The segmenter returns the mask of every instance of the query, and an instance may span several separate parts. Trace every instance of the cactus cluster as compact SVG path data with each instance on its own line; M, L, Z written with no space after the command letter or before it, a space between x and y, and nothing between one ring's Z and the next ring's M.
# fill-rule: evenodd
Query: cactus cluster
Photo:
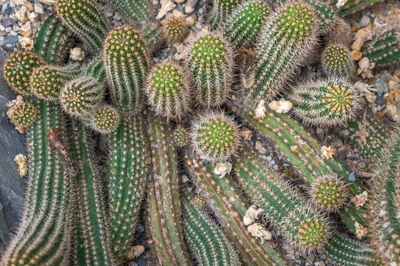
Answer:
M18 128L24 129L29 127L33 125L33 123L35 123L39 116L38 114L38 110L37 106L32 103L28 102L18 102L14 105L13 105L7 113L9 117L11 122Z
M177 43L183 40L183 39L187 33L188 29L188 27L186 21L184 17L177 17L173 16L165 21L162 28L162 32L165 39L170 43Z
M327 75L335 75L340 77L346 77L350 76L354 71L354 62L351 56L349 49L342 45L338 44L333 44L327 47L326 47L324 51L321 56L321 63L324 70Z

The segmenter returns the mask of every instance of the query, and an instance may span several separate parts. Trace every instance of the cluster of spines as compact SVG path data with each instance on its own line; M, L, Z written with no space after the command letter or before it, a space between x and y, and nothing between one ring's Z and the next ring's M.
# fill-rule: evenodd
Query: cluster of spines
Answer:
M325 80L319 80L315 82L311 81L297 86L289 97L293 104L293 114L303 120L304 123L319 127L330 127L338 125L342 125L355 116L355 112L360 106L358 94L355 88L343 79L332 78Z
M88 125L92 127L95 130L103 134L108 134L116 130L120 123L121 119L120 115L116 109L110 105L105 104L103 105L98 107L94 112L92 117L89 117Z
M57 68L49 66L41 66L43 67L36 68L33 72L30 77L30 85L31 93L40 99L47 100L56 100L62 87L64 83L65 79L61 72Z
M184 224L183 228L190 247L199 265L240 265L240 262L237 256L237 254L231 243L227 238L222 228L213 221L206 212L204 208L205 204L204 200L196 196L193 198L187 194L184 199Z
M150 1L148 0L111 0L110 2L115 6L124 14L134 22L137 23L146 22L149 20L151 12L150 7Z
M147 212L147 220L148 232L151 234L153 242L150 247L160 263L168 262L172 265L190 265L191 260L184 243L181 221L180 189L180 180L178 170L178 161L173 146L173 137L168 125L153 117L148 128L148 133L150 137L152 163L153 169L151 179L148 185Z
M362 48L363 56L366 56L370 61L372 63L379 67L386 66L400 61L400 29L392 29L385 32L376 38L376 40L372 43L368 44Z
M339 179L334 175L330 175L322 176L313 182L312 181L310 194L313 200L314 204L323 210L332 211L338 211L342 207L345 202L347 194L347 190L343 181Z
M148 52L145 42L139 32L129 26L124 26L113 29L108 35L104 43L103 56L104 66L108 82L110 86L110 92L112 101L119 111L123 113L132 114L139 112L143 104L143 89L145 82L145 76L149 67Z
M187 33L188 30L188 26L184 17L180 17L172 16L164 22L163 21L162 32L165 40L170 43L177 43L182 41Z
M228 17L242 1L243 0L214 0L213 3L213 8L212 8L209 20L210 23L213 28L217 28L225 22Z
M212 161L222 161L230 159L235 154L240 143L240 138L237 124L229 117L223 113L209 113L198 118L192 126L192 130L191 135L192 143L197 153L203 158Z
M70 28L70 30L79 36L83 41L87 43L94 52L99 52L102 47L103 41L108 31L108 26L107 21L104 15L92 0L57 0L56 5L57 13L63 23Z
M255 0L251 0L253 1L246 2L239 6L235 10L231 16L224 25L223 30L224 36L235 46L239 49L254 44L257 38L261 31L262 27L267 20L270 14L270 10L267 4L263 1Z
M174 143L179 147L183 147L189 144L190 142L190 138L189 134L187 130L184 126L179 124L174 131Z
M186 60L186 66L190 71L195 82L197 99L200 103L208 107L220 105L226 101L227 95L230 90L231 84L231 79L233 71L233 57L231 48L227 41L220 34L208 32L205 32L193 41L189 49Z
M8 112L7 113L10 119L10 120L17 128L22 129L26 129L33 125L38 119L39 118L38 109L36 105L30 102L19 102L12 106Z
M245 91L246 97L252 100L258 100L267 98L271 98L277 94L282 88L287 79L289 78L307 55L310 50L315 44L318 27L318 20L316 12L312 6L302 1L294 1L282 5L263 27L259 40L256 46L257 65L255 72L255 83L250 89Z
M324 51L321 56L321 63L324 70L327 75L335 75L341 77L347 77L351 76L354 71L354 61L350 53L349 49L344 46L340 44L333 44L327 47L326 47Z
M150 104L158 115L166 117L168 119L178 119L187 114L189 110L190 100L190 90L186 72L177 63L171 62L161 63L155 66L154 67L149 75L147 85L145 90L149 100Z

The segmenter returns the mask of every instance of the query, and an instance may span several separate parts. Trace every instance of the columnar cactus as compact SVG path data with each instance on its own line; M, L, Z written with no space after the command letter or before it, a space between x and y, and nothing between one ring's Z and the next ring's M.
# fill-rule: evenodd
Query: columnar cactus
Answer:
M246 46L252 45L256 40L258 36L261 31L262 27L267 20L270 14L270 10L268 6L264 1L256 0L251 0L253 1L246 2L239 6L235 10L231 16L224 25L223 30L224 36L235 46L239 49Z
M36 105L32 103L28 102L18 102L10 108L7 114L9 117L11 122L18 128L23 130L28 128L34 124L38 119L38 109Z
M327 47L326 47L321 57L321 62L324 72L328 75L335 75L341 77L347 77L351 76L354 71L354 61L350 53L349 49L344 46L340 44L333 44Z
M104 64L101 56L99 56L92 59L92 60L86 67L83 71L83 76L86 76L91 77L97 79L100 84L104 84L104 83L106 79L106 74L104 68Z
M373 43L368 44L362 48L363 56L365 56L369 59L371 63L375 63L376 66L380 67L389 65L400 61L400 29L393 29L388 31L387 31L379 36L377 38Z
M87 122L89 126L90 126L95 130L103 134L108 134L116 130L118 126L120 123L120 116L116 109L114 107L105 104L99 107L94 111L93 116L89 117Z
M346 121L350 120L355 116L355 112L360 106L358 94L355 88L343 79L331 78L326 80L319 80L315 82L311 81L297 86L289 97L293 104L292 112L297 117L303 120L304 123L320 127L331 127L339 125L343 125Z
M256 46L257 65L255 76L255 82L253 86L245 91L245 96L251 100L269 99L277 94L282 88L286 80L290 77L306 56L315 43L318 26L318 20L316 12L312 6L301 1L294 1L282 5L271 17L263 28L260 38Z
M313 203L315 204L323 210L334 211L338 211L342 207L345 202L347 194L347 190L343 181L339 179L334 175L329 175L327 176L323 176L314 181L311 185L311 189L310 193L313 199Z
M172 43L177 43L182 41L187 33L188 29L188 26L184 17L179 17L173 16L163 22L162 31L164 37L167 42Z
M175 130L174 131L174 143L179 147L183 147L189 144L190 143L190 139L188 131L183 126L179 124Z
M209 20L211 25L213 28L217 28L225 22L228 17L233 11L237 6L239 6L242 1L243 0L213 0L213 7L210 16Z
M150 104L158 115L166 117L167 119L174 118L180 118L188 113L190 102L190 87L187 77L187 73L177 63L171 62L158 64L154 67L149 75L147 85L145 90L149 100Z
M134 22L137 23L145 22L149 20L151 14L150 5L151 5L149 0L111 0L110 2L115 6L124 14Z
M119 111L125 113L133 114L139 111L143 104L143 89L145 81L145 76L149 66L147 47L139 32L129 26L123 26L115 29L110 32L105 41L103 55L104 66L110 87L110 93L113 102Z
M173 146L173 139L168 125L160 121L155 116L151 121L148 131L150 137L152 160L153 170L149 186L147 202L147 225L151 234L153 242L150 247L160 264L167 262L173 265L191 265L191 260L183 241L183 230L180 219L181 217L180 194L179 188L180 183L178 169L178 161Z
M99 52L101 48L108 29L107 21L104 15L92 0L57 0L56 5L57 13L62 22L73 32L79 36L94 52Z
M242 265L232 244L226 237L223 231L208 215L204 209L205 203L202 199L196 198L192 198L191 196L187 195L184 200L184 226L183 226L186 237L190 247L199 265Z
M140 207L144 196L146 185L146 180L150 172L149 165L150 155L148 151L148 141L145 132L145 124L139 116L134 118L123 119L117 129L110 134L109 141L109 145L110 153L109 157L107 182L110 187L108 201L109 199L111 240L114 255L118 260L131 259L126 257L131 245L139 215Z
M207 106L207 107L220 105L225 102L226 98L231 86L232 73L233 69L232 54L231 48L227 41L219 34L209 32L205 32L198 37L190 46L186 60L186 66L191 72L197 87L197 100L202 104Z
M104 89L104 85L98 83L96 79L88 77L79 77L67 83L62 89L60 95L60 101L63 108L66 112L72 116L84 118L86 115L90 115L99 105L103 99Z
M38 101L39 119L29 130L27 140L28 144L29 166L29 175L25 206L19 228L2 256L1 265L68 265L71 254L71 238L72 224L70 220L73 208L71 203L70 184L71 177L67 174L62 161L48 141L48 136L52 129L60 129L65 126L63 116L55 104ZM64 134L60 136L64 139Z
M212 161L222 161L227 160L232 156L236 154L240 141L238 126L231 118L222 113L210 113L198 118L192 126L192 130L191 135L192 143L197 153L203 158Z
M17 92L23 95L31 95L30 84L30 76L35 69L40 66L45 64L44 59L40 56L34 53L28 52L15 52L8 58L6 60L3 67L5 79L11 88Z

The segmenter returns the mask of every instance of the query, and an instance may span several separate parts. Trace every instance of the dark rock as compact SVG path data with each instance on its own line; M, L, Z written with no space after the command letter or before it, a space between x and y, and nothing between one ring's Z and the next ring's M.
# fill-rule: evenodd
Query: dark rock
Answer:
M4 41L5 43L15 45L18 41L18 36L13 35L9 34L4 37Z
M139 266L145 266L147 265L147 261L142 257L144 256L140 256L136 261L136 262L138 265Z
M13 24L14 24L16 20L12 18L6 17L8 18L4 18L2 21L2 25L7 28L8 27L13 26Z
M13 8L12 7L8 7L4 9L4 14L10 15L9 14L13 13Z

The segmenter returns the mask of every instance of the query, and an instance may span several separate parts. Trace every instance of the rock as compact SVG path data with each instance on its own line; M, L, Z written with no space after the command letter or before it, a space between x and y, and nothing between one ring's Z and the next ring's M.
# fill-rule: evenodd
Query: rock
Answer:
M388 92L388 83L383 79L379 78L375 80L374 85L377 91L380 92L384 92L384 93Z
M24 49L29 51L33 49L34 45L34 42L32 38L28 37L23 37L20 41L21 47Z
M6 17L8 18L4 18L2 21L2 25L5 27L9 27L12 26L15 22L16 20L12 18Z
M18 36L13 35L9 34L5 36L4 39L5 43L7 44L11 44L15 46L15 45L18 41Z
M85 54L82 50L81 48L77 47L76 47L70 50L70 59L74 60L75 61L82 61L84 59L85 55Z
M192 6L186 5L185 8L185 14L189 14L188 15L194 12L194 8Z
M47 5L51 5L55 4L56 0L40 0L38 1Z
M165 16L169 11L175 8L176 4L170 0L162 0L161 3L161 7L159 13L157 15L156 19L159 20Z
M369 16L365 15L364 14L360 21L359 25L360 27L364 27L368 25L370 21L371 20Z
M187 0L174 0L175 3L183 3Z
M42 4L37 2L34 4L34 12L39 14L43 14L44 12L44 8Z

